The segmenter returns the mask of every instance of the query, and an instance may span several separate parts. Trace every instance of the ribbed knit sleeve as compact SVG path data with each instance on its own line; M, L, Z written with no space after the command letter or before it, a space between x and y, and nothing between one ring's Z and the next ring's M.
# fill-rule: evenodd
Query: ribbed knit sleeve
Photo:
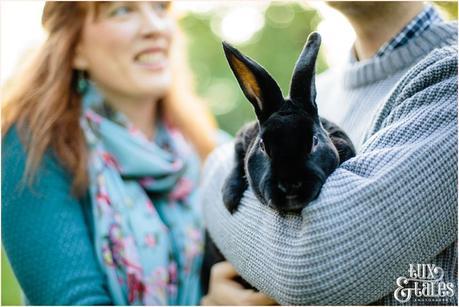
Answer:
M231 145L218 148L205 165L203 187L205 217L211 236L228 260L233 263L244 279L283 304L367 304L393 294L396 278L406 276L410 263L427 263L457 241L457 48L445 48L433 52L411 70L400 82L378 113L368 137L357 156L347 161L330 176L324 185L318 198L305 207L301 214L282 216L259 203L250 190L246 191L240 207L234 215L230 215L222 204L221 187L232 165L233 149ZM455 267L455 259L449 259L450 264Z
M26 156L13 127L2 140L2 242L19 283L30 304L35 305L110 305L111 300L106 289L104 276L99 268L90 238L81 205L70 193L70 177L50 154L46 155L37 176L37 180L32 187L21 185Z

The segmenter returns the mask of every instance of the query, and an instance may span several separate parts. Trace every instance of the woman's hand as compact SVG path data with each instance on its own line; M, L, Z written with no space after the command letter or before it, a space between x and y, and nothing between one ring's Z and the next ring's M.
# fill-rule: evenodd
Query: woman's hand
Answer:
M229 262L221 262L212 266L211 270L208 294L201 300L201 305L276 305L277 303L272 299L264 294L251 289L246 289L240 284L233 279L239 275L234 268Z

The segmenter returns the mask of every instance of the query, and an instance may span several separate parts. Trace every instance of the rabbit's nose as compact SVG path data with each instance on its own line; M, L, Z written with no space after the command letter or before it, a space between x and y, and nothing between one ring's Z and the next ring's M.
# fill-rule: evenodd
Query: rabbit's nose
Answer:
M302 187L302 182L300 181L292 183L280 183L278 184L278 188L283 192L289 194L298 190Z
M294 189L297 189L301 187L302 185L302 183L301 182L297 182L292 184L291 183L291 187Z

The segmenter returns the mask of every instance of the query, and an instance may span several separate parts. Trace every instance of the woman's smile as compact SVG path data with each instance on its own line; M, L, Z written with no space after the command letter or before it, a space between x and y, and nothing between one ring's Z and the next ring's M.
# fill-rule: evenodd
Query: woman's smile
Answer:
M160 71L165 69L168 64L168 60L167 49L161 46L154 46L156 47L151 47L143 50L135 55L134 59L134 63L135 63L144 69L154 72Z

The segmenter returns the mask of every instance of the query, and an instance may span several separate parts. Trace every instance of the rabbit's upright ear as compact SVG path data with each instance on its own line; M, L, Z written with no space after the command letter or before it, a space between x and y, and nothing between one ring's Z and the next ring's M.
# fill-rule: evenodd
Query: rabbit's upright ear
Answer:
M239 84L248 100L250 101L254 108L257 116L260 122L264 121L273 113L279 109L284 100L281 90L276 82L263 67L248 57L243 55L236 49L223 41L223 47L225 55L234 74L237 79Z
M321 42L321 37L317 32L313 32L309 36L307 41L296 63L292 77L290 89L290 98L293 103L304 106L308 112L311 112L317 115L317 108L315 100L316 99L315 76L315 65Z

